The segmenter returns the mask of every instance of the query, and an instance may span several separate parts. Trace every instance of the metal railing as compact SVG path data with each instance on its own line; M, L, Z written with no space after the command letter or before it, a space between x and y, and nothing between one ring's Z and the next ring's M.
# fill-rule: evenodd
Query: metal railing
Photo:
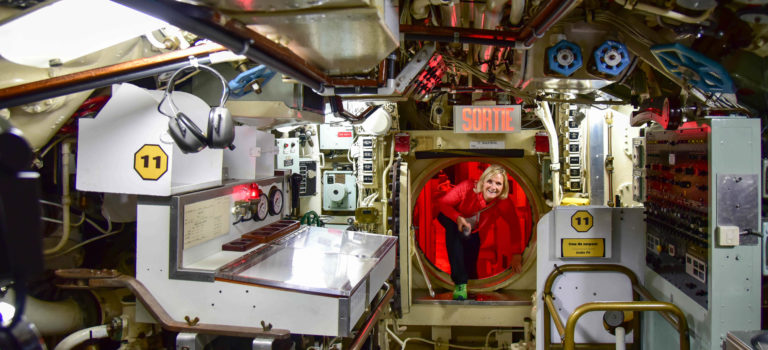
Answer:
M633 312L632 328L634 332L633 339L633 346L640 346L640 321L637 312L646 311L656 311L676 329L680 335L680 350L689 350L689 333L687 321L681 310L673 304L654 300L649 292L638 282L638 278L633 271L624 266L609 264L573 264L558 266L548 275L542 295L545 305L543 312L544 332L544 349L550 349L551 343L551 324L550 319L552 319L563 342L563 349L568 350L573 350L577 348L604 348L606 344L575 344L574 336L577 322L584 314L594 311L629 311ZM583 304L576 308L569 317L564 327L553 301L552 289L555 279L566 272L617 272L622 273L628 277L632 285L633 301L621 302L593 302ZM640 296L649 301L639 301Z

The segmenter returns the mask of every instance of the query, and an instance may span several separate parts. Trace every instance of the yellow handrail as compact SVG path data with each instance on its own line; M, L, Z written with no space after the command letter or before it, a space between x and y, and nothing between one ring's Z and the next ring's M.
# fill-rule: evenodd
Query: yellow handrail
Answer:
M572 264L559 266L555 265L555 269L547 277L542 294L545 305L543 312L544 330L544 348L549 350L551 343L551 317L563 341L567 339L568 329L571 325L571 320L578 310L584 306L593 304L606 305L618 304L631 307L624 309L632 312L647 311L658 311L681 335L681 349L688 349L688 332L687 321L680 310L673 304L658 302L653 300L649 292L642 286L634 272L625 266L612 264ZM609 272L620 272L628 277L632 286L633 302L605 303L588 303L581 306L570 316L566 327L564 327L558 313L555 309L553 301L552 289L555 279L566 272ZM640 338L639 329L640 325L638 316L633 314L632 329L636 330L633 336L635 344L639 344ZM637 301L641 296L650 300L650 304L644 304L649 302ZM670 316L668 311L678 316L676 321ZM570 341L573 346L573 329L571 330ZM644 309L649 305L656 305L652 308ZM619 308L606 310L624 310ZM593 311L589 309L581 313ZM671 305L671 309L666 305ZM575 328L575 321L573 327Z
M580 317L589 312L596 311L658 311L660 312L665 311L672 312L677 318L679 327L677 329L680 336L680 350L689 350L688 327L686 318L680 309L675 305L670 303L657 301L633 301L631 302L595 302L583 304L576 308L567 320L564 341L564 350L575 350L575 345L574 336L576 325Z

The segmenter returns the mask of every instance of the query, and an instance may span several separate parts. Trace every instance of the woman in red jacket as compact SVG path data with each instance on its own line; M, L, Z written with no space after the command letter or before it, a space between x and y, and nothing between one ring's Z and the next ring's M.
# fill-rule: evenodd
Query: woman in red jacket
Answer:
M461 182L438 200L439 211L438 220L445 229L446 233L446 245L451 271L451 277L455 285L452 299L463 300L467 299L467 280L477 278L477 259L480 242L478 232L489 228L498 219L507 221L509 227L519 228L518 218L514 206L510 201L505 201L509 192L509 185L506 172L502 166L492 165L485 170L477 181L469 179ZM510 264L510 268L515 272L519 272L521 267L521 254L515 254Z

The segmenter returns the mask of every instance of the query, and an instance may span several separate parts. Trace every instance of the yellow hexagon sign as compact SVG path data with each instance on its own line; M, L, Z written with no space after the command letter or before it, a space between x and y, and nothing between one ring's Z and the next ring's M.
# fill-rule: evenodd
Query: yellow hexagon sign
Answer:
M134 154L134 168L139 175L144 180L157 180L167 172L168 166L168 156L159 145L153 144L145 144Z
M571 220L571 225L576 231L581 232L587 232L593 227L594 223L594 219L591 213L587 211L583 210L579 210L572 215Z

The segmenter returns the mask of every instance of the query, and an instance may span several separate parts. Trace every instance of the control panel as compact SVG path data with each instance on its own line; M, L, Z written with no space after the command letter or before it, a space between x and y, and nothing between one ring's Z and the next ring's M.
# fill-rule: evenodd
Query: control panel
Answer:
M311 196L316 194L317 170L317 164L312 158L300 158L300 148L301 146L299 138L285 138L276 140L278 151L276 162L276 168L291 170L293 174L298 174L302 175L301 182L299 186L299 196Z
M633 142L636 150L646 146L645 164L644 169L637 169L636 173L646 172L647 194L645 205L647 212L647 247L646 261L648 266L702 306L707 307L709 292L707 279L709 244L708 228L709 224L709 191L710 167L708 159L709 139L709 126L703 126L670 131L653 131L647 133L644 146L638 141ZM634 164L638 167L644 162L639 154Z

